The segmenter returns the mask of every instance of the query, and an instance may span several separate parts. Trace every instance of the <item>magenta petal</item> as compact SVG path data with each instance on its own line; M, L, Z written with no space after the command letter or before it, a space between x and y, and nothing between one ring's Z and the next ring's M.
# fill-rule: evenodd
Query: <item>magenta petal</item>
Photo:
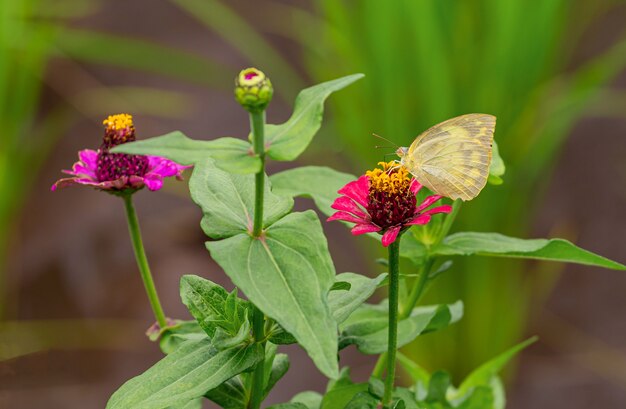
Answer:
M339 196L333 203L330 207L336 210L346 211L351 213L359 217L366 218L367 216L365 212L358 206L354 200L346 196Z
M378 226L372 223L362 223L354 226L351 231L353 235L357 235L381 231L381 227Z
M364 175L355 181L350 182L340 189L338 193L346 196L352 199L364 207L367 207L367 202L369 190L369 181L368 176Z
M78 155L81 162L82 161L85 166L94 170L94 172L97 167L97 162L98 152L93 150L87 149L86 149L79 151Z
M442 196L440 195L433 195L426 197L424 201L416 208L416 213L430 206L434 203L442 198Z
M408 221L410 222L405 223L405 225L424 225L428 223L431 219L431 216L428 214L421 214Z
M423 215L429 215L441 213L450 213L452 210L452 206L448 205L443 205L441 206L435 207L427 210L421 213Z
M155 191L161 189L163 185L163 181L161 177L157 175L146 175L143 179L143 183L147 186L150 191Z
M412 179L410 186L410 189L413 194L416 195L422 187L422 184L418 181L416 179Z
M71 173L77 176L84 176L96 179L95 169L85 166L81 162L77 162L73 165L73 169Z
M389 245L395 241L400 231L401 227L402 226L394 226L390 228L383 234L382 239L382 245L385 247L389 246Z
M346 212L342 211L338 211L328 218L327 221L341 220L344 221L360 224L368 221L366 220L358 217Z

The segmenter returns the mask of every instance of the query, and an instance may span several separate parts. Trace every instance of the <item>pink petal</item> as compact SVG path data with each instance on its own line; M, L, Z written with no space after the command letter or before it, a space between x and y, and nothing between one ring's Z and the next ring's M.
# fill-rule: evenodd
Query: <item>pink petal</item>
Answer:
M339 196L333 203L330 207L336 210L346 211L351 213L359 217L366 218L367 216L365 212L358 206L354 200L346 196Z
M356 202L364 207L367 207L368 200L369 186L369 180L367 176L363 175L355 181L350 182L340 189L339 188L338 193L346 196L352 199Z
M440 195L433 195L426 197L424 201L416 208L416 213L420 212L434 203L442 198L442 196Z
M421 213L423 215L429 215L441 213L450 213L452 210L452 206L448 205L443 205L441 206L435 207L427 210Z
M73 174L77 176L84 176L96 179L95 169L93 168L88 167L84 165L80 162L76 162L73 166L73 168L71 174ZM69 172L65 172L69 174L71 173Z
M384 247L388 246L395 241L400 231L401 227L402 226L394 226L390 228L383 234L381 242Z
M146 175L143 179L143 183L147 186L150 191L155 191L161 189L163 185L163 179L158 175Z
M329 221L340 220L359 224L361 223L368 222L366 219L358 217L346 212L342 211L338 211L328 218L327 221Z
M410 186L410 189L413 194L416 195L422 187L422 184L416 179L412 179Z
M408 222L405 223L405 225L424 225L428 223L431 219L431 216L428 214L420 214L412 219Z
M94 170L97 168L97 164L98 152L93 150L87 149L83 150L81 150L78 154L79 158L87 168L90 168Z
M362 223L354 226L351 231L353 235L357 235L381 231L381 227L378 226L372 223Z
M192 166L186 166L180 165L173 161L171 161L162 157L152 156L148 156L149 162L149 168L148 173L154 173L159 175L162 177L170 177L175 176L180 179L182 171Z

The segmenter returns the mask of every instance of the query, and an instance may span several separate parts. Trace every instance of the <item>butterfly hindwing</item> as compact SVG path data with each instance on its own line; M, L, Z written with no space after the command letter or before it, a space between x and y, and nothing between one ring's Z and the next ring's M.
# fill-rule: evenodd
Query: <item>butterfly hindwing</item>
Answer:
M487 114L467 114L446 121L432 127L418 136L409 148L402 162L416 178L420 182L435 193L455 199L470 200L477 196L487 182L491 158L493 134L495 129L495 117Z

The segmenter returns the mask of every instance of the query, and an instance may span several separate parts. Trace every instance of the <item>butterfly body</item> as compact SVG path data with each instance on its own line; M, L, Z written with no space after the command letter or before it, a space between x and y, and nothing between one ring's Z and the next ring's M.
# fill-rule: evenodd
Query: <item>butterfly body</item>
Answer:
M492 146L496 117L486 114L468 114L450 119L432 127L418 136L408 148L402 147L396 152L400 157L400 163L407 168L418 181L435 193L452 199L471 200L483 189L487 182L492 156Z

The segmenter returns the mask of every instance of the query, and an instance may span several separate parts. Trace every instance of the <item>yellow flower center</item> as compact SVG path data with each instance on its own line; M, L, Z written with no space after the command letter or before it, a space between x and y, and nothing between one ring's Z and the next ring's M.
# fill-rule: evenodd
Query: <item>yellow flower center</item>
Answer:
M390 161L392 162L379 162L378 164L382 168L376 168L366 172L370 182L370 191L383 192L389 194L403 194L409 189L411 181L411 177L408 169L396 162Z
M132 115L128 114L118 114L114 115L109 115L103 122L106 128L116 130L131 128L133 127Z

